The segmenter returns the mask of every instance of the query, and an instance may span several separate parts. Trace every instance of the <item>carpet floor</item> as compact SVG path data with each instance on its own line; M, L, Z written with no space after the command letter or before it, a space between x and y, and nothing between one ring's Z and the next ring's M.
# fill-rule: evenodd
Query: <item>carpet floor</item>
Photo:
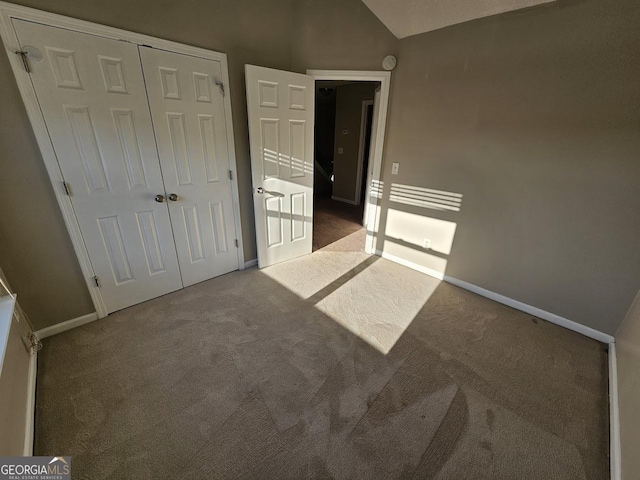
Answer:
M46 339L38 361L35 452L39 455L71 455L73 479L292 479L315 478L356 479L608 479L607 353L603 344L362 251L364 232L360 230L307 256L272 267L231 273L116 313L104 319Z

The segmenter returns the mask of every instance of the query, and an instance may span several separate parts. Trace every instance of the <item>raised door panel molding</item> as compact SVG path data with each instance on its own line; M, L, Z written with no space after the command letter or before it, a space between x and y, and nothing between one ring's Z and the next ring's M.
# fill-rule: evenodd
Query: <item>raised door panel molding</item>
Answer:
M128 94L122 59L99 55L100 65L106 91L112 93Z
M75 52L73 51L47 46L46 49L55 79L59 88L69 88L83 90L75 58Z

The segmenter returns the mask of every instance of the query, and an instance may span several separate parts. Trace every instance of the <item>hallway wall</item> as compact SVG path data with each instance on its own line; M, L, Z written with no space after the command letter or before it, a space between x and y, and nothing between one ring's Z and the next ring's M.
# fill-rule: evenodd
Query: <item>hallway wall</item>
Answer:
M362 111L362 101L367 100L373 100L376 86L375 82L358 82L337 87L334 153L334 170L335 178L333 186L333 196L341 199L358 202L360 192L356 191L358 175L360 138Z

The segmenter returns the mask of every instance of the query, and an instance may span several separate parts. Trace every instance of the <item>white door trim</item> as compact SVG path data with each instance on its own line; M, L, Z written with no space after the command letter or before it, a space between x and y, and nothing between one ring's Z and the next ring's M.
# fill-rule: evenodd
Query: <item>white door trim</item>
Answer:
M333 70L317 70L309 69L306 73L313 76L315 81L326 80L369 81L380 82L381 86L380 99L380 104L378 112L378 122L375 134L376 141L374 151L372 177L372 185L380 185L383 150L390 90L391 72L385 71L355 71ZM374 248L374 238L378 214L378 200L381 192L373 191L365 200L365 208L368 213L365 225L367 232L365 251L371 254L375 253Z
M359 205L361 199L362 177L362 171L364 163L364 155L365 147L366 131L369 126L367 123L367 112L368 106L373 106L374 102L373 100L362 100L360 133L359 144L358 158L356 182L354 198L355 205Z
M222 65L222 80L226 89L224 100L224 106L230 165L232 173L232 191L235 231L238 242L238 258L239 270L244 268L243 242L240 219L240 212L234 137L230 96L227 58L225 54L127 31L0 1L0 34L13 71L32 126L59 205L87 286L99 318L106 317L107 311L100 290L95 284L93 278L95 274L76 219L71 202L63 187L63 179L30 76L25 70L20 57L13 52L18 50L19 42L11 19L19 19L136 44L217 61Z
M616 348L615 338L608 344L609 376L609 402L610 424L610 476L611 480L621 480L622 476L620 424L618 389L618 374Z
M35 427L35 410L36 404L35 400L37 372L37 350L30 355L27 383L27 396L26 405L25 428L24 444L23 451L23 456L32 456L33 454Z
M71 319L46 327L34 332L40 341L41 340L49 337L94 321L98 319L98 314L95 312Z

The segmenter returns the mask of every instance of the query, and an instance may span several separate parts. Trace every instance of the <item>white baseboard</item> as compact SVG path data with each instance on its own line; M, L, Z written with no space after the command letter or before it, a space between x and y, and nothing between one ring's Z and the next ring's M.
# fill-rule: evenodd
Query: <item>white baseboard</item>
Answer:
M33 454L35 423L35 398L36 388L37 366L37 352L31 356L30 360L28 376L28 387L26 406L25 435L24 441L23 456L32 456Z
M357 205L360 203L354 200L345 199L340 197L334 196L332 196L331 199L337 201L344 202L342 203L347 203L353 205Z
M254 267L258 265L258 261L257 258L255 259L250 260L246 262L245 263L244 265L245 269L246 269Z
M621 453L620 430L619 408L618 397L618 381L617 368L616 347L615 340L609 344L608 352L609 368L609 401L610 423L610 476L611 480L622 480L621 467Z
M85 324L92 322L98 319L98 315L95 311L94 313L89 314L56 324L37 331L35 333L39 339L43 339Z
M378 250L376 250L375 254L389 260L433 277L442 280L444 280L445 275L442 273L428 267L423 266L410 261L392 254Z
M614 341L614 337L610 335L552 313L510 298L456 278L447 275L432 269L384 252L376 250L376 254L390 260L426 274L482 296L545 320L599 341L608 344Z

